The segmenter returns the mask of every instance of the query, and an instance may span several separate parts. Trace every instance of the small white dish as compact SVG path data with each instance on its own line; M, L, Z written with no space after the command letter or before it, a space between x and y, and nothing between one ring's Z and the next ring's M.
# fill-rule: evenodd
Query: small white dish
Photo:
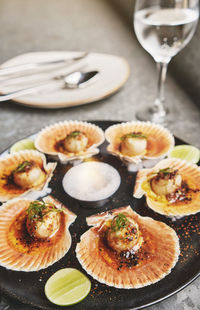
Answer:
M106 163L98 162L94 162L85 162L71 168L65 175L63 179L63 186L64 190L68 195L84 204L84 205L94 207L98 207L104 205L111 196L116 192L119 187L121 182L121 178L117 170L113 167Z

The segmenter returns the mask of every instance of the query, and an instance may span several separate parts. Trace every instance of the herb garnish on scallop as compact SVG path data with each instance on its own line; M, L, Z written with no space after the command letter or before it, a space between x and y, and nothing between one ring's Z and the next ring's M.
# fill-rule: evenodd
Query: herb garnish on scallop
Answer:
M93 156L99 152L98 146L104 142L104 135L103 130L99 127L93 124L87 122L75 121L65 121L63 122L56 123L45 128L40 132L36 138L35 143L36 148L40 151L47 154L52 155L58 156L61 162L65 163L65 162L77 160L81 160L85 158Z
M142 217L132 210L130 206L128 206L87 217L87 225L93 226L81 236L80 242L76 248L77 257L83 268L95 279L110 286L127 289L144 287L158 281L167 275L175 265L178 259L179 253L179 243L178 238L174 230L165 224L154 220L148 217ZM168 242L166 248L166 238Z
M119 157L127 166L129 171L136 171L143 167L151 167L158 161L168 154L174 146L174 138L172 134L165 128L157 124L152 123L148 122L133 121L131 122L121 123L108 127L105 132L105 137L109 144L107 148L108 152L115 156Z
M50 180L52 176L57 163L53 163L49 162L47 165L45 156L37 151L33 150L24 150L5 156L0 159L0 201L4 202L11 199L24 195L31 191L41 190L47 185Z
M159 162L153 169L143 169L138 172L134 192L134 197L141 198L145 194L147 201L147 205L156 212L169 216L181 217L187 215L196 213L200 211L200 168L195 165L179 159L166 159Z
M62 144L65 150L71 153L78 153L83 151L86 150L88 142L88 138L85 134L80 131L74 131L72 132L66 136L66 137L62 142Z
M143 155L146 153L147 149L147 137L141 132L134 132L123 135L121 138L120 150L123 155L131 156Z
M58 201L51 196L47 196L41 201L33 201L26 199L14 199L9 202L3 204L0 211L0 230L1 234L0 243L0 265L12 270L29 271L35 271L46 268L62 258L68 251L71 245L71 236L68 229L69 229L70 224L74 222L76 215L69 210Z

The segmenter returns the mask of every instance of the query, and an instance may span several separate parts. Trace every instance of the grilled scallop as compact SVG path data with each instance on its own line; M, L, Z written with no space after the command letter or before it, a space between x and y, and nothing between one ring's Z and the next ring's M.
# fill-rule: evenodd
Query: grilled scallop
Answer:
M179 241L175 231L164 223L154 220L148 217L142 217L132 210L130 206L127 206L88 217L86 220L88 225L93 226L81 236L80 243L77 244L76 251L77 258L84 269L96 280L107 285L125 289L140 288L156 282L160 280L170 273L177 261L179 256Z
M142 169L137 173L136 182L134 189L134 198L141 198L144 194L146 197L147 205L156 212L167 216L180 218L187 215L194 214L200 211L200 168L196 165L192 164L180 159L173 158L169 159L165 159L159 162L156 166L151 169Z
M146 152L147 144L147 140L145 134L144 136L141 132L137 133L132 132L134 133L129 133L121 137L122 143L121 141L120 149L121 153L128 156L133 157L131 156L144 155Z
M142 167L151 167L158 161L169 153L174 146L174 138L172 134L165 128L159 125L148 122L132 121L134 122L129 122L113 125L106 129L105 134L106 139L109 144L107 148L108 152L115 156L119 157L128 167L129 170L136 171Z
M181 175L178 172L178 170L175 170L168 168L167 169L161 170L154 176L152 178L150 181L152 190L158 195L166 195L170 194L174 192L179 188L181 187L182 179Z
M38 150L42 152L50 155L57 156L62 163L71 162L78 160L82 160L85 158L91 157L99 152L98 146L102 144L105 139L103 130L99 127L93 124L87 122L75 121L65 121L56 123L45 128L38 134L35 141L35 145Z
M35 238L44 239L49 238L58 231L60 224L60 219L62 210L57 208L56 208L54 204L46 203L39 201L34 201L30 203L28 210L28 215L26 221L26 228L30 236Z
M33 161L23 161L13 172L13 179L14 183L22 188L27 189L31 188L32 187L38 186L45 181L46 176L44 171Z
M106 237L108 245L115 251L119 252L132 250L133 251L137 251L140 247L142 243L142 238L140 235L138 224L132 219L131 218L127 218L124 214L120 213L114 217L110 223L108 222L110 226L107 232Z
M32 150L25 150L10 154L4 157L0 158L0 201L4 202L17 197L23 196L32 191L38 191L42 190L46 186L47 186L52 177L54 169L56 168L57 163L50 162L46 164L46 157L38 151Z
M88 139L86 135L80 131L73 131L72 133L68 134L64 140L63 141L63 145L66 150L71 153L78 153L84 151L86 148L88 143Z
M41 201L32 201L27 199L17 198L3 204L0 210L0 265L8 269L19 271L37 271L46 268L61 259L68 251L71 245L71 236L69 230L69 225L75 221L76 215L51 196L47 196Z

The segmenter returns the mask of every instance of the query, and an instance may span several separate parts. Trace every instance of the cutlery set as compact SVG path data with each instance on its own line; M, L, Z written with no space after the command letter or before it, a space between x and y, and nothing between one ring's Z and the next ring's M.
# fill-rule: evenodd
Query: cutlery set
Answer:
M43 73L50 72L51 74L50 76L42 79L39 83L35 83L30 86L6 93L0 96L0 102L6 101L21 96L33 93L42 89L47 86L52 84L55 80L63 81L62 89L70 89L83 88L87 86L96 81L98 77L99 71L95 70L89 71L83 71L83 67L86 66L86 60L88 56L88 53L84 53L79 56L74 57L70 58L61 58L48 61L32 62L13 66L9 66L4 68L0 68L0 85L5 85L24 81L27 77L34 76L39 73ZM67 72L60 74L57 71L66 67ZM76 70L71 68L75 66L76 64Z

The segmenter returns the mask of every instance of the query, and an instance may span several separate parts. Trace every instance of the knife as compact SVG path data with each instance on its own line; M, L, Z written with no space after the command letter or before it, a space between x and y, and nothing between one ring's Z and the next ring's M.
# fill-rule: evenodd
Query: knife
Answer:
M40 61L31 63L27 63L13 66L6 67L4 68L0 68L0 76L8 75L25 71L41 67L45 67L51 65L58 65L64 63L72 63L80 60L88 56L88 53L86 52L78 56L71 58L63 58L50 61Z
M17 98L17 97L27 95L44 88L45 87L52 85L53 82L54 84L54 81L60 81L62 80L71 74L76 72L78 72L73 70L69 71L68 69L68 72L60 74L57 74L49 78L43 80L38 84L36 84L30 87L24 88L14 91L7 93L0 94L0 102L2 102ZM83 64L80 68L80 69L84 67ZM68 87L72 89L74 87ZM95 71L95 72L99 73L96 71Z

